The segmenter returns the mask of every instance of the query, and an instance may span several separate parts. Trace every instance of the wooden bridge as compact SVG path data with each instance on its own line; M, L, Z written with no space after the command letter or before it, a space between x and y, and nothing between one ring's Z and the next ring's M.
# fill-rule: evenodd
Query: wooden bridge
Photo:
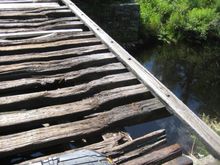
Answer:
M216 158L220 158L220 138L185 105L178 99L162 84L131 56L115 41L109 36L74 4L69 0L0 0L0 7L0 138L0 156L1 164L28 164L40 161L84 148L95 150L105 154L118 164L192 164L191 160L183 156L181 146L177 144L166 145L166 135L165 130L158 130L133 140L123 127L154 120L172 115L176 116L191 128L201 139Z

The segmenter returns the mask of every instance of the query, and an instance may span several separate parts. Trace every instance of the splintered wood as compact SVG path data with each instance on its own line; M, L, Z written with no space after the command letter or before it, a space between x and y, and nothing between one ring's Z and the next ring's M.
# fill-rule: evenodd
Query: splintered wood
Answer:
M159 164L180 159L183 164L192 164L191 160L182 157L182 148L177 144L166 146L166 130L156 130L141 137L132 139L123 127L159 119L170 115L163 103L156 97L152 93L119 59L116 53L109 48L96 33L84 24L82 19L72 12L71 8L60 1L56 0L1 0L0 5L0 108L0 158L4 165L16 163L29 164L76 151L82 149L91 149L102 153L109 157L117 164Z

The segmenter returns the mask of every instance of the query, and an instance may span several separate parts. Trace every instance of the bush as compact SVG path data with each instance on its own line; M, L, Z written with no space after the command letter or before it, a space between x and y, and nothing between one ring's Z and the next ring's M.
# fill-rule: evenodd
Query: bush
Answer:
M219 12L220 0L135 0L140 4L141 12L141 16L143 25L146 30L146 32L153 36L157 36L158 39L167 42L175 42L179 40L188 38L186 34L195 35L194 38L205 39L210 32L215 33L220 39L219 28Z
M195 31L200 37L205 38L206 38L207 35L209 30L210 30L210 26L212 22L213 21L214 21L217 16L217 14L214 9L206 8L192 8L194 9L190 10L186 16L187 20L186 27L185 26L186 30L188 30Z

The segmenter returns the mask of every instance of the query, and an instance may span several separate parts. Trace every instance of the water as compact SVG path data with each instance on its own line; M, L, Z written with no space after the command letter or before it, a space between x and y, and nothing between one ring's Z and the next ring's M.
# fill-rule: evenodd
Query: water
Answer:
M177 45L160 45L138 51L140 52L133 53L134 57L152 73L194 112L200 116L203 114L208 115L212 118L216 118L220 121L220 50L219 46L212 46L194 47L184 44L179 44ZM191 152L193 143L190 132L177 118L173 117L167 118L126 128L134 138L144 134L161 128L166 129L168 136L168 141L171 143L178 143L182 144L187 152Z

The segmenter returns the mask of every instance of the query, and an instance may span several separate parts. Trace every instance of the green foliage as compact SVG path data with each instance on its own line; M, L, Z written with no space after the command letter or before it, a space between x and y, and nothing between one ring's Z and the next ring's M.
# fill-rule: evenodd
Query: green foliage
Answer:
M194 31L198 33L201 37L205 38L206 37L208 32L210 28L211 23L217 16L217 14L214 9L206 8L193 8L193 9L189 11L186 17L188 21L187 20L185 28L188 30Z
M186 34L190 34L190 35L200 39L206 39L209 33L213 33L220 38L219 32L220 34L219 27L219 16L220 0L135 0L140 4L142 21L147 33L149 33L154 36L155 36L159 39L169 43L171 42L175 42L181 39L187 38Z

